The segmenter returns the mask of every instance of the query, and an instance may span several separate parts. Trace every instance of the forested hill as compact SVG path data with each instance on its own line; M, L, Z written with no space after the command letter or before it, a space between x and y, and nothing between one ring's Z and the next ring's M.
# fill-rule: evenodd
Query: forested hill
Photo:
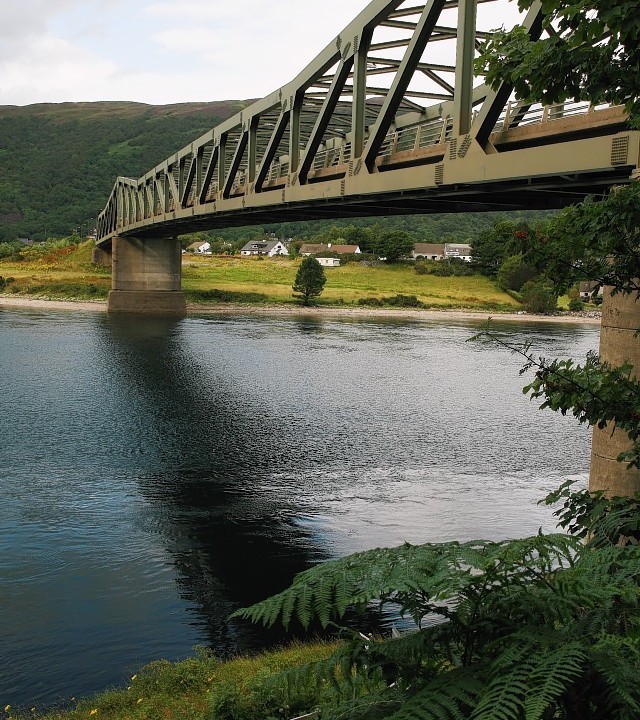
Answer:
M73 231L86 232L102 209L118 174L137 178L200 135L246 106L250 101L221 101L157 106L128 102L40 104L21 107L0 105L0 242L26 237L37 240L70 235ZM471 213L462 215L406 216L386 219L376 218L330 223L368 226L378 224L411 231L418 240L436 240L447 236L467 241L501 215L495 214ZM317 235L328 222L283 224L264 228L282 235L303 237ZM215 235L239 242L246 233L262 232L262 228L234 228L227 231L216 231ZM517 217L534 217L536 213L516 213Z
M102 209L118 175L137 177L214 126L242 109L247 103L236 101L208 102L157 106L128 102L40 104L21 107L0 105L0 241L24 236L40 240L46 236L64 236L96 216Z

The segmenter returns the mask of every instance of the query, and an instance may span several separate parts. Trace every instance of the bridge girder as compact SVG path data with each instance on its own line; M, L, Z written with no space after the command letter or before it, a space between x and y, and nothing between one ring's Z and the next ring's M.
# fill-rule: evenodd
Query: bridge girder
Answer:
M478 41L491 35L490 16L482 11L505 0L373 0L310 64L289 83L226 120L137 179L119 177L98 222L98 244L108 244L114 236L160 237L209 228L302 218L420 212L445 212L497 207L557 207L629 179L638 167L639 133L629 131L621 109L569 105L551 108L516 103L509 86L490 91L473 67ZM537 2L521 21L533 38L542 35L542 4Z

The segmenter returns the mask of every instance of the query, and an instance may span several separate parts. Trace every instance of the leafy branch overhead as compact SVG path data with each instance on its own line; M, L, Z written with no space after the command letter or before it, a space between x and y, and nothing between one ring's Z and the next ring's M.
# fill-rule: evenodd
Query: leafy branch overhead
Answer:
M477 63L479 71L485 74L487 83L495 90L505 81L512 86L519 98L553 104L569 99L626 106L635 127L640 127L640 85L637 72L631 70L640 67L640 28L637 2L633 0L609 0L605 3L597 0L542 0L543 28L548 30L548 37L533 40L521 26L509 32L502 31L495 34L485 43ZM518 0L520 10L528 10L537 0Z

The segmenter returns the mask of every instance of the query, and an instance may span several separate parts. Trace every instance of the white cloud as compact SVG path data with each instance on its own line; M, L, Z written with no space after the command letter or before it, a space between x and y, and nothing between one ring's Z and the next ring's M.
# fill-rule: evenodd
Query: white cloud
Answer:
M84 99L101 100L98 88L102 83L109 82L110 77L116 72L117 67L115 63L88 51L80 49L61 39L46 35L42 35L32 42L27 42L15 57L0 61L0 104L19 104Z
M235 0L139 0L134 5L127 0L9 0L10 8L3 8L0 29L0 104L101 100L128 100L153 103L259 98L289 82L367 6L369 0Z

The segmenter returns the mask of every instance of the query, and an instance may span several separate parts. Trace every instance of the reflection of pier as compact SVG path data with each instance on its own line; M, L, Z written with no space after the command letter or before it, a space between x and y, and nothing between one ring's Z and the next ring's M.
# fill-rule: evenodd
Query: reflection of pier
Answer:
M275 502L254 491L267 467L259 449L243 441L259 433L264 419L245 416L231 388L225 385L224 368L215 368L216 358L207 356L207 368L180 345L179 322L169 318L140 316L110 316L106 321L104 350L117 356L123 386L150 407L144 416L156 419L144 432L157 438L148 445L157 452L156 470L138 478L138 487L149 505L154 527L162 536L176 569L180 594L194 609L194 624L205 627L212 648L221 655L281 638L278 629L271 632L226 620L232 611L286 588L294 576L321 558L304 531L292 523L295 510L284 497ZM216 396L199 392L205 373L218 376Z

